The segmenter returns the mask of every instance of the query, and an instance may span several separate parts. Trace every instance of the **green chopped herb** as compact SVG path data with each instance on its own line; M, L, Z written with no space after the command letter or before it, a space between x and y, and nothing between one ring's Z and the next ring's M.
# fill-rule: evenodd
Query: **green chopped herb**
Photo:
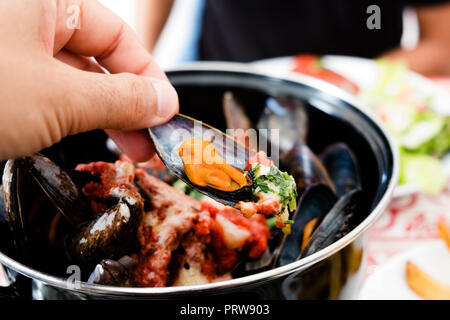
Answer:
M289 225L294 224L294 221L292 220L287 220L283 222L286 224L291 224Z
M287 207L291 211L295 210L296 204L297 193L294 179L286 172L282 172L277 168L272 166L267 174L258 175L262 166L259 164L253 166L252 170L254 174L254 181L253 190L256 194L260 192L267 193L272 193L278 195L280 199L280 202L283 207ZM272 185L274 187L272 190Z
M257 185L263 192L267 193L271 191L272 190L268 187L267 183L263 182L259 182Z
M266 220L266 224L268 228L272 228L276 226L275 225L277 217L275 216L273 217L271 217Z
M198 191L194 189L188 193L189 196L199 201L203 200L204 196L203 194Z
M288 235L291 233L291 226L290 224L286 224L288 225L284 225L286 226L282 228L282 230L283 234Z
M290 211L294 211L295 210L297 206L296 199L296 195L292 197L290 202L289 203L289 209Z

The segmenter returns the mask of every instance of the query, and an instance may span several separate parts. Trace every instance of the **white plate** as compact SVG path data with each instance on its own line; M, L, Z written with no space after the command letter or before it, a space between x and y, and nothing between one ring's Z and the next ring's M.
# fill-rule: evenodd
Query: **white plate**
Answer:
M355 57L326 55L322 57L321 61L324 67L338 73L357 84L363 90L371 88L376 82L379 76L376 64L373 60ZM419 88L424 94L433 95L433 104L430 106L439 113L445 115L450 115L450 96L444 91L439 88L430 80L414 72L409 72L409 77L414 86ZM258 71L262 71L277 76L282 76L291 72L295 65L294 57L282 57L257 61L250 64ZM420 191L415 185L398 185L394 191L393 197L399 197L409 195ZM444 167L450 178L450 159L443 161Z
M416 300L422 298L409 288L406 279L406 263L409 261L415 264L430 275L439 280L450 285L450 253L443 240L431 240L430 243L424 244L400 254L394 257L379 267L368 277L360 291L357 299L368 300Z

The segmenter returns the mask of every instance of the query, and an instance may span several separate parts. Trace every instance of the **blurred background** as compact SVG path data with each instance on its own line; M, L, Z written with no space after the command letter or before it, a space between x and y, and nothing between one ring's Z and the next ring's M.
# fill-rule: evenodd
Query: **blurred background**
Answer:
M166 24L154 49L153 54L156 60L161 67L165 69L171 68L182 62L195 60L196 56L196 45L198 38L201 25L201 16L204 0L175 0L172 10ZM141 2L146 0L130 0L126 1L120 0L101 0L101 2L121 17L131 26L136 30L138 29L138 22L142 19L146 19L146 13L137 11ZM141 32L140 36L143 36Z
M175 0L167 22L153 51L153 55L160 66L166 69L171 68L182 62L193 61L197 59L197 46L202 25L201 21L205 0ZM143 2L155 0L130 0L126 1L118 0L99 0L106 6L117 14L136 30L141 38L145 36L142 31L143 30L142 21L148 18L147 13L139 10L143 6ZM401 40L401 47L407 49L413 49L417 45L419 37L419 32L417 14L413 8L407 7L403 13L403 34Z

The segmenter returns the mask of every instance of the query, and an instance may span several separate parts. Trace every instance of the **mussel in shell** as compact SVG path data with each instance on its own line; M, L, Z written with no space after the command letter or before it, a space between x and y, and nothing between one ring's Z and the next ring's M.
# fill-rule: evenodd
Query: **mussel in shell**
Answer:
M331 189L328 183L311 183L305 186L299 198L297 209L291 219L293 223L291 227L291 234L282 236L272 229L272 243L264 256L256 261L248 262L246 266L246 271L263 271L271 264L272 268L288 264L318 251L338 240L350 232L357 222L358 211L361 207L362 194L357 161L349 147L342 143L338 143L327 147L320 157L315 159L326 171L335 189Z
M234 207L239 201L252 200L252 188L244 187L231 192L221 190L207 186L201 186L197 185L190 180L185 171L185 167L182 159L177 152L182 143L191 139L201 139L212 144L217 152L224 160L235 168L243 171L246 167L248 158L254 154L242 144L236 142L234 138L226 135L220 131L199 121L183 115L177 114L168 122L162 125L153 127L149 129L150 136L154 144L155 150L162 161L176 176L199 191L207 196L212 198L221 203Z
M296 188L294 179L285 172L281 172L267 156L264 152L251 151L244 145L238 143L234 137L226 135L220 131L189 117L178 114L167 123L149 129L150 135L157 153L166 166L177 176L186 183L207 196L223 204L236 208L248 217L256 213L261 213L277 216L277 227L288 233L290 228L288 223L289 217L289 211L294 211L296 204Z
M131 264L136 263L132 258L120 258L127 254L133 254L138 250L137 231L145 204L151 202L145 199L141 188L131 181L112 185L97 197L87 197L81 189L102 180L103 176L81 171L69 174L48 159L40 155L8 161L3 177L5 216L23 260L48 259L53 264L61 263L54 257L65 257L61 264L74 263L81 265L90 272L89 283L119 286L134 286L129 273ZM290 218L292 222L290 235L284 235L279 229L271 228L272 238L266 252L260 259L252 260L247 257L240 265L245 274L253 273L287 264L319 251L347 234L354 227L353 220L360 207L362 194L356 158L348 146L341 143L328 146L318 158L307 145L308 115L303 105L287 97L270 98L258 124L258 128L279 129L283 141L280 145L281 163L295 179L299 188L298 207ZM155 148L165 165L188 183L183 164L176 150L182 142L191 137L205 138L205 131L210 133L209 139L225 160L232 159L233 166L242 170L246 167L248 158L254 154L245 146L235 143L235 139L185 116L177 115L168 124L150 129ZM252 193L250 188L227 192L212 188L203 188L196 186L201 192L227 205L235 206L238 201L251 199ZM225 95L223 108L232 114L233 110L244 111L233 96ZM244 121L232 124L245 130L252 123ZM0 222L2 218L2 208L0 203Z
M345 236L351 229L351 221L357 213L361 199L361 190L355 189L341 197L331 210L325 217L322 222L317 228L312 235L301 254L301 257L305 257L314 253L330 245Z
M296 182L298 190L304 190L311 186L322 184L328 186L335 193L335 186L324 166L315 154L304 144L296 144L283 160L284 165L293 176Z
M87 282L94 284L98 284L112 286L130 287L134 285L131 277L129 271L130 267L136 262L130 257L126 256L117 261L110 259L103 259L100 263L96 265Z
M53 203L60 213L63 214L70 223L76 226L88 221L92 218L92 213L90 208L75 184L67 173L47 158L37 154L32 156L8 161L5 167L3 182L5 186L6 202L8 206L20 205L18 201L20 196L20 192L23 187L21 180L24 175L30 175L41 189Z
M327 147L320 155L320 159L334 184L338 196L342 196L354 189L360 188L361 184L360 182L359 171L355 155L347 145L343 143L337 143Z
M274 268L288 264L314 253L324 248L340 239L353 229L355 222L355 217L361 207L361 196L362 192L358 189L354 189L338 199L334 193L326 186L322 185L317 185L308 189L301 195L297 210L292 218L294 222L291 229L291 234L287 235L283 235L277 230L272 230L271 235L273 244L268 247L264 256L255 261L250 261L245 264L245 274L263 271L270 267Z
M35 255L47 255L56 257L67 256L67 262L78 263L89 268L103 258L117 258L127 252L136 240L136 233L142 212L140 195L138 191L119 185L110 187L104 204L108 209L103 212L93 212L89 201L80 191L69 175L57 165L39 154L15 160L9 160L6 165L3 177L4 192L7 220L13 235L16 247L21 254L23 260L44 261L43 256L35 260ZM57 252L65 254L54 254Z
M285 96L267 99L266 106L259 120L258 125L259 129L279 130L280 141L278 143L280 154L280 164L284 166L289 173L294 177L299 194L307 188L314 185L321 184L327 185L331 190L336 191L334 185L322 163L312 150L307 146L306 142L309 124L308 114L302 103L296 99ZM268 140L273 144L278 142Z
M257 125L258 129L275 129L280 130L280 141L269 141L273 144L277 144L282 156L293 149L294 145L299 144L306 144L309 126L309 120L307 112L302 102L296 99L286 96L280 96L275 98L268 98L266 101L266 105L261 116L260 117Z
M328 213L320 224L316 223L314 230L308 240L303 242L301 257L304 257L322 249L346 235L358 221L358 210L360 210L362 192L358 165L355 156L349 147L343 143L336 143L329 146L321 153L320 158L330 177L335 187L336 193L339 199Z
M113 258L125 253L136 246L136 232L139 225L140 218L142 211L139 200L130 195L125 195L118 199L118 203L100 215L87 225L79 229L77 233L66 241L67 253L72 261L90 264L95 263L99 257L109 257Z
M299 197L297 209L291 217L292 222L290 235L284 235L275 229L271 230L272 240L263 257L253 261L249 261L240 267L240 272L246 274L284 265L317 251L346 234L350 229L351 217L356 214L360 193L360 183L358 167L355 157L349 147L342 143L336 143L326 148L319 158L307 145L309 122L308 112L305 107L299 100L286 96L280 96L275 98L267 98L266 107L260 117L257 125L259 129L275 129L280 131L280 141L272 141L267 137L269 143L278 145L280 153L280 163L294 178L297 184ZM224 111L228 126L233 129L240 128L246 130L251 124L242 107L231 93L227 93L224 97ZM245 116L245 121L239 121L230 110ZM329 233L326 238L323 233Z
M291 226L291 234L285 235L275 228L271 228L271 241L264 255L260 258L254 261L246 262L244 268L246 273L261 271L272 268L284 265L298 260L305 245L309 240L313 232L332 208L338 200L334 193L328 186L320 184L312 186L306 190L300 195L297 208L290 219L294 222Z
M292 218L291 218L294 222L291 228L291 234L284 237L275 258L274 266L283 265L296 261L299 257L306 242L308 241L312 231L318 226L333 207L337 200L337 198L334 194L331 189L324 185L315 185L307 190L301 195L297 209Z

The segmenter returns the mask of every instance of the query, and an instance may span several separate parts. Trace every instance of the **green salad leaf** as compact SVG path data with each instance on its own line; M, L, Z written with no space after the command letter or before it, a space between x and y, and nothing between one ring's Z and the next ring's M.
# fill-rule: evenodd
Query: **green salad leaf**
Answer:
M401 160L401 168L399 182L405 184L409 184L417 186L422 191L428 194L436 194L442 191L446 184L447 178L445 174L440 161L436 158L429 155L417 153L411 153L403 150L400 154Z
M439 159L450 151L450 117L439 114L431 107L433 102L433 95L426 90L422 90L420 87L423 80L410 73L406 65L402 63L381 59L376 61L378 69L379 78L377 83L371 88L364 90L360 93L360 99L373 109L375 113L384 123L400 149L401 159L401 169L400 184L415 184L423 193L439 193L445 186L446 176Z

